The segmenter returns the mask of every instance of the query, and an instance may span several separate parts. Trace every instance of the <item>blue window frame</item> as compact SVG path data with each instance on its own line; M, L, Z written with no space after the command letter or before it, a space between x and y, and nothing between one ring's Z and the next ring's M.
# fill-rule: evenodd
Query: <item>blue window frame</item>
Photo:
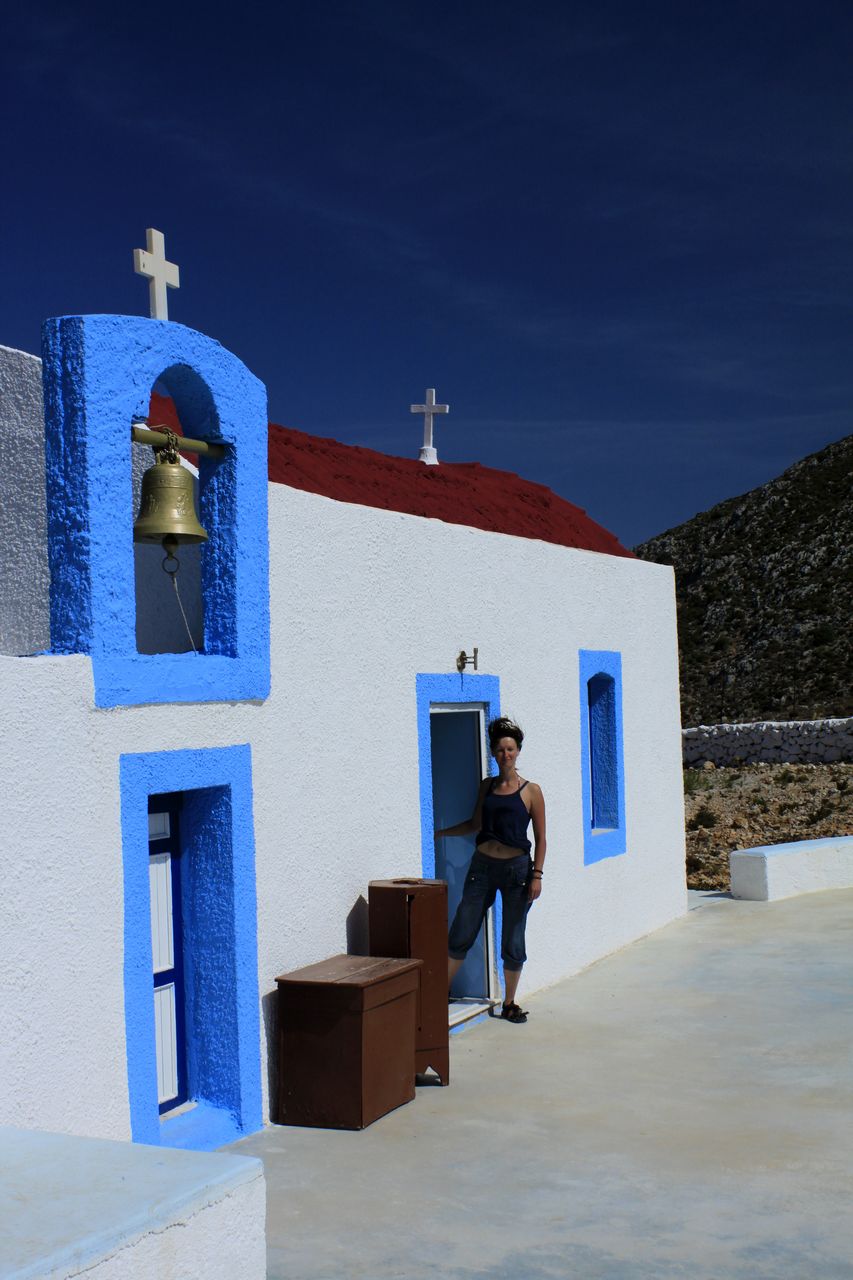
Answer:
M584 850L584 863L589 864L626 853L626 833L622 708L622 679L621 656L618 652L581 650L579 656L581 731L581 771Z
M128 754L119 757L124 888L124 986L128 1084L132 1140L154 1145L212 1150L262 1127L257 930L251 752L246 744L229 747ZM164 794L164 782L182 797L180 883L183 950L187 1097L194 1107L175 1116L159 1115L155 1018L152 991L153 956L149 880L149 797Z

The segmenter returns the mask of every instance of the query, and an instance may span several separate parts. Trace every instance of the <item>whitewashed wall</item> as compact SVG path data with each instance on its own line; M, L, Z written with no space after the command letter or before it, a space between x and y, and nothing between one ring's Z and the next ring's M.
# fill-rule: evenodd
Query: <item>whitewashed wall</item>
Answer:
M78 1273L90 1280L187 1280L198 1277L209 1280L263 1280L267 1276L265 1232L265 1183L261 1175L252 1183L238 1187L214 1202L185 1217L180 1217L163 1227L152 1225L129 1243L116 1248L113 1253ZM62 1267L46 1276L44 1280L69 1280L68 1268Z
M543 987L680 915L686 905L674 589L671 569L347 504L275 485L270 486L272 694L265 704L156 706L96 711L87 657L0 658L5 715L0 720L0 748L14 779L5 792L5 864L0 971L7 996L0 1014L0 1078L15 1083L0 1094L0 1122L105 1137L130 1136L124 1048L122 877L118 771L119 753L252 743L255 800L260 988L267 1014L276 974L346 949L346 919L370 879L421 872L415 682L417 672L453 672L459 648L480 647L480 672L500 676L503 709L519 719L528 735L522 758L524 773L542 784L548 806L549 850L543 894L530 916L524 991ZM628 854L584 868L580 784L579 647L622 652ZM266 1044L262 1020L263 1079L266 1091Z
M37 357L0 345L0 549L0 654L31 654L50 647L49 578L45 506L45 454L41 362Z

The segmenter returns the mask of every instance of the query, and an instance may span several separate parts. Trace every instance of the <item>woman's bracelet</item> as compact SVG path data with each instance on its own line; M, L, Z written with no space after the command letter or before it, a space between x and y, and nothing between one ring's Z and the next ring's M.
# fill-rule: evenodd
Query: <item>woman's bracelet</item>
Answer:
M535 877L542 878L544 873L541 869L533 869L530 874Z

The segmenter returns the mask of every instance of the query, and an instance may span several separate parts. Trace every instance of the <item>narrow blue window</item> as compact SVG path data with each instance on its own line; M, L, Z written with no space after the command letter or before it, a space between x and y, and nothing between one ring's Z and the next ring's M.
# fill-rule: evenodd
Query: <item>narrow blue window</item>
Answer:
M621 654L615 652L581 650L580 654L581 760L584 835L584 862L588 864L626 852L625 799L623 753Z
M590 755L591 825L593 829L611 829L618 826L618 778L616 740L615 685L611 676L601 674L591 678L587 683L588 700Z

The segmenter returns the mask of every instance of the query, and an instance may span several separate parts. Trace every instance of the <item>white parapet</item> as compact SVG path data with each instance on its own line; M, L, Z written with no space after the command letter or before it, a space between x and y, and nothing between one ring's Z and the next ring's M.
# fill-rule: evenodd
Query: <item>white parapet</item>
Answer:
M731 891L734 898L768 901L814 891L853 887L853 835L795 842L733 851L730 855Z
M88 1280L186 1280L190 1277L219 1280L264 1280L266 1273L265 1226L265 1181L259 1159L185 1151L0 1127L0 1199L4 1228L0 1238L0 1275L29 1280L64 1280L84 1273Z

